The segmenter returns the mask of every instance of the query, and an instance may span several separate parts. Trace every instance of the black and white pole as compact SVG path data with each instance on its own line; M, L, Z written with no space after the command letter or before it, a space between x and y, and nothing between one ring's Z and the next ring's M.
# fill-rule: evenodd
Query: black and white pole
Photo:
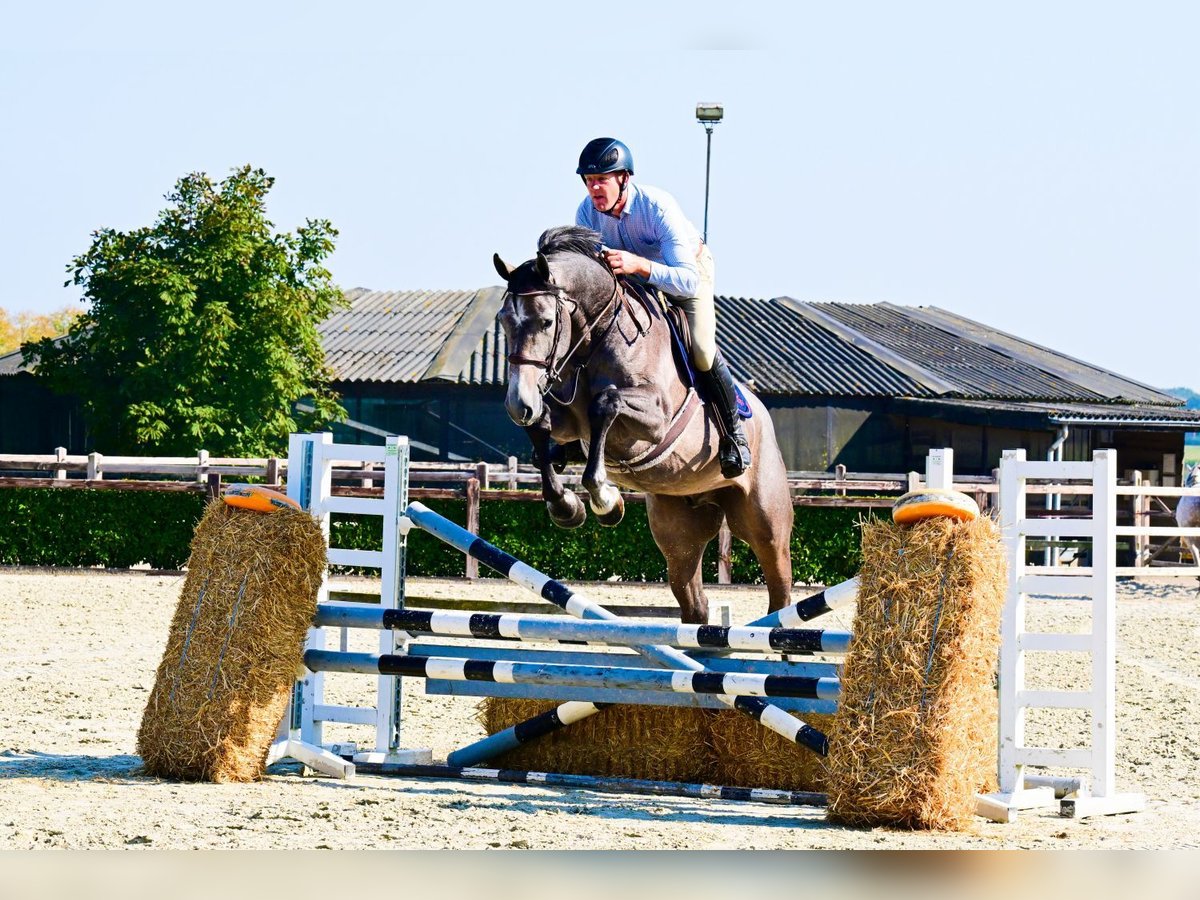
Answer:
M803 599L782 609L755 620L743 627L768 628L778 627L797 628L806 622L856 601L859 588L859 579L855 577Z
M310 671L394 675L440 680L645 691L756 697L786 697L837 701L840 696L840 680L830 677L637 668L392 654L382 655L321 650L307 650L303 661Z
M683 648L802 654L844 654L848 649L851 633L844 631L811 629L705 625L622 621L566 619L562 616L412 609L375 609L326 604L318 607L313 625L367 629L391 629L417 634L529 641L561 641L629 645L662 645Z
M415 525L579 618L613 621L620 618L582 594L540 572L417 502L409 503L407 518ZM828 741L823 733L760 697L748 696L728 696L717 694L720 703L744 713L782 736L823 756L828 754ZM706 672L703 665L680 651L664 645L636 645L632 648L651 661L667 668ZM468 762L457 756L462 765L490 758L476 755L482 751L492 755L519 745L512 728L475 744L456 752L472 757Z
M826 806L826 794L811 792L725 786L697 783L670 782L516 770L434 765L412 765L381 763L363 763L358 766L359 773L418 778L436 778L468 781L531 785L602 792L682 797L695 799L752 802L777 805Z

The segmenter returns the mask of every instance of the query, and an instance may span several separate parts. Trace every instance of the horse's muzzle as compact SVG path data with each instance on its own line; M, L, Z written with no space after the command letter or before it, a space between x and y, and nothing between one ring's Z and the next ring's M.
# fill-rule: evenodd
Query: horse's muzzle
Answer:
M511 371L505 401L505 406L511 419L519 426L524 427L532 426L543 417L545 409L540 387L542 374L539 369L528 367L514 367Z

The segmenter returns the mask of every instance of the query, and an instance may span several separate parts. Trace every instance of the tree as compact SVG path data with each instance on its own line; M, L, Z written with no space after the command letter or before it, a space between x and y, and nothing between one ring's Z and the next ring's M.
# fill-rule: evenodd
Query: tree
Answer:
M293 233L275 234L265 215L265 199L274 182L263 169L239 168L217 186L202 172L180 178L153 226L125 233L105 228L94 233L91 247L66 267L90 306L59 343L46 339L24 346L24 357L53 390L78 396L97 448L107 453L152 453L187 456L202 448L221 456L285 453L289 432L318 429L345 414L334 391L316 326L344 301L322 261L332 252L337 232L327 220L309 220ZM303 399L313 412L297 412L293 404Z
M49 313L39 314L29 311L19 311L14 316L0 306L0 355L6 354L19 348L22 343L37 340L44 337L55 337L66 333L72 321L80 315L82 310L66 307L60 308Z

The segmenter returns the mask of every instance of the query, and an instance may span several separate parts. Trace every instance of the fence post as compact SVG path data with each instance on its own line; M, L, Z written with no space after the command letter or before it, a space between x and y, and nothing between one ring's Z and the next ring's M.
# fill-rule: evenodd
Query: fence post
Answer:
M360 479L360 487L367 488L373 487L373 478L368 476ZM360 464L360 469L369 472L373 469L373 463L365 461Z
M1148 494L1133 494L1132 501L1133 525L1138 526L1150 526L1150 507ZM1144 566L1149 555L1149 545L1150 539L1148 535L1138 535L1134 537L1135 546L1133 566ZM1132 483L1135 487L1148 483L1140 470L1133 470L1132 475Z
M508 456L508 471L509 475L508 486L508 490L516 490L518 486L517 478L518 468L518 461L516 456Z
M205 483L207 478L208 473L207 469L209 456L208 450L200 449L197 455L197 468L196 481L199 483Z
M103 477L102 462L102 454L94 451L88 454L87 473L87 480L101 480Z
M479 535L480 517L480 484L479 479L472 477L467 479L465 488L466 500L466 529L473 534ZM465 577L470 580L478 579L478 561L467 554L465 562Z
M220 473L209 473L207 477L206 490L205 489L206 499L210 502L217 499L221 496L221 491L222 477Z
M275 457L269 457L266 462L266 471L265 475L267 484L276 487L280 486L280 472L279 459Z
M55 450L56 461L60 463L65 462L67 452L65 447L57 447ZM67 471L64 469L55 469L54 479L58 480L65 480L67 477Z
M479 481L481 489L485 490L490 488L488 465L486 462L478 462L475 469L476 474L475 476Z
M845 464L837 464L835 467L835 480L843 485L838 491L839 496L846 496L846 490L844 484L845 483L847 470Z
M727 521L722 521L718 536L718 584L726 585L731 584L731 560L732 538Z

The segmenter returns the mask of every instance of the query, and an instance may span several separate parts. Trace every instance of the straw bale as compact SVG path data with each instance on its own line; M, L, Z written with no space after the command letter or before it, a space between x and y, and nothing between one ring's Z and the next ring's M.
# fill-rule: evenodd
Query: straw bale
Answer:
M824 760L805 748L800 748L737 711L624 705L609 707L595 715L508 752L493 761L496 765L528 770L656 780L666 780L821 792L824 788ZM555 706L555 702L505 698L485 698L479 706L479 720L490 735ZM805 715L805 721L823 731L834 717L825 715Z
M743 714L732 710L717 710L710 717L710 740L713 751L713 768L706 780L717 784L746 787L765 787L783 790L823 792L827 786L826 760L812 751L795 743L756 723ZM805 723L827 734L834 717L827 714L798 714Z
M218 500L209 505L194 534L186 578L136 742L146 774L177 779L240 782L260 779L271 742L288 704L295 677L301 667L304 639L315 611L317 594L326 566L326 544L320 528L308 513L284 507L268 514L232 508Z
M688 708L622 705L608 707L589 717L499 756L493 763L510 768L586 775L690 782L704 781L713 764L708 738L708 711ZM558 702L510 698L484 698L479 707L479 720L489 734L505 729L556 706Z
M996 524L986 517L963 523L939 517L904 527L880 520L863 525L863 563L852 639L843 672L839 711L829 732L828 789L830 819L849 824L962 830L972 823L975 791L988 787L994 777L996 730L995 670L999 648L999 624L1005 596L1005 559Z

